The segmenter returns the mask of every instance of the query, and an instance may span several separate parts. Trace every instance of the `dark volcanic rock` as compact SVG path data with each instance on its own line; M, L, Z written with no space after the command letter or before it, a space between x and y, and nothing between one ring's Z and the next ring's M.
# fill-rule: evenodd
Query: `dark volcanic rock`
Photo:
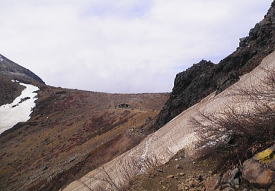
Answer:
M214 91L215 87L215 83L211 82L214 74L214 64L209 61L203 60L197 64L195 64L190 68L185 71L178 74L177 75L174 83L174 87L172 92L168 100L162 110L158 116L157 122L157 126L160 127L187 108L195 104L199 100L206 96L210 93Z
M250 71L260 64L261 60L266 56L275 50L275 1L273 1L272 5L267 14L262 21L256 24L254 28L250 30L248 37L242 38L240 40L240 44L236 51L218 63L220 64L215 65L209 61L203 60L197 64L194 65L189 69L181 73L177 74L172 92L168 100L158 116L154 128L158 129L186 109L195 104L208 95L213 92L219 93L234 83L238 81L240 76Z
M41 84L45 84L41 78L40 78L35 74L29 70L17 64L0 54L0 75L3 76L9 77L11 79L17 80L28 83L33 82Z

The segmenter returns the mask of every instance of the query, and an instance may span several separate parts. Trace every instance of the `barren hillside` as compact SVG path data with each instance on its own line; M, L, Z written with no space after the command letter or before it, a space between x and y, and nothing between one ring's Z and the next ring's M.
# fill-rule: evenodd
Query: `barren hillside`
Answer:
M127 184L129 180L137 175L144 173L151 168L166 163L179 151L185 152L190 156L201 156L203 149L223 145L226 141L231 141L231 137L230 133L236 133L243 142L235 149L246 148L244 144L248 144L247 147L253 154L258 148L263 148L269 145L274 139L273 117L270 121L261 119L259 125L255 121L259 111L263 112L260 116L268 116L273 115L274 107L274 97L269 98L267 103L262 101L262 95L266 90L261 88L265 87L264 79L268 76L268 71L273 71L275 66L274 46L275 35L274 31L275 15L275 2L273 2L267 14L262 21L256 24L254 28L250 30L248 37L240 39L240 45L237 50L216 65L209 61L204 60L176 76L173 90L168 100L158 116L156 121L150 128L158 131L150 135L137 146L109 162L94 170L67 186L64 190L93 190L97 189L102 190L117 190ZM236 123L226 131L222 131L223 127L219 127L214 119L220 120L225 125L224 121L217 117L223 118L222 113L228 113L239 120L238 116L250 116L243 119L242 124ZM244 97L234 93L238 89L243 93L247 87L255 87L250 92L254 90L259 93L257 102L250 97L256 93L246 93ZM264 135L261 139L262 142L253 148L253 144L260 135ZM243 121L248 122L250 118L252 126L247 125ZM245 143L246 138L250 136L251 132L250 142ZM264 109L256 107L264 103ZM243 150L243 153L237 153L246 156L247 152ZM266 132L265 125L270 129ZM247 137L243 137L242 133L247 135ZM246 157L238 156L238 159ZM269 89L275 88L272 85ZM264 124L269 121L271 124ZM240 129L244 130L240 134ZM229 154L228 157L234 157ZM200 150L196 149L200 146Z
M73 191L81 191L101 189L102 190L115 190L123 185L128 184L129 180L137 175L141 174L152 168L151 164L158 166L167 162L180 151L183 150L190 156L197 157L198 155L196 145L201 141L201 135L196 132L194 124L190 122L195 118L203 123L209 123L199 114L202 113L217 115L228 110L228 106L241 114L242 109L254 113L254 108L256 103L247 97L242 97L233 93L238 89L244 89L248 87L256 87L263 91L264 84L264 80L268 75L268 71L275 71L275 52L273 52L264 59L261 64L249 73L241 77L239 81L219 94L212 93L197 104L187 109L160 129L143 140L139 145L100 167L90 172L80 179L67 186L64 190ZM224 131L223 133L214 139L214 142L209 142L204 145L217 145L226 141L226 137L222 137L228 132ZM268 103L271 108L275 109L274 99L270 99ZM207 131L211 132L211 125ZM247 99L248 101L244 103L243 99Z
M42 84L38 93L38 99L30 120L23 123L19 123L12 128L6 131L0 135L0 160L1 164L0 171L0 190L26 190L57 190L61 187L82 176L89 171L110 160L114 157L126 151L137 144L147 135L146 125L152 122L164 103L168 99L168 94L112 94L73 90L51 87ZM5 76L2 76L1 87L7 94L10 90L14 96L2 99L4 103L10 102L19 95L22 88Z

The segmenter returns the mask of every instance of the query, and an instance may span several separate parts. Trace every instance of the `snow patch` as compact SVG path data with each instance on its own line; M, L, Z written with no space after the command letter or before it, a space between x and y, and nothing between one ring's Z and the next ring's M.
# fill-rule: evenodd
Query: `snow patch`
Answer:
M7 130L11 128L15 125L20 122L25 122L29 120L30 118L30 114L32 113L32 109L34 108L36 104L35 104L37 93L34 92L40 89L39 88L35 86L29 84L19 83L20 85L25 86L25 88L22 92L21 95L14 100L13 103L0 106L0 134ZM12 81L15 82L17 81Z

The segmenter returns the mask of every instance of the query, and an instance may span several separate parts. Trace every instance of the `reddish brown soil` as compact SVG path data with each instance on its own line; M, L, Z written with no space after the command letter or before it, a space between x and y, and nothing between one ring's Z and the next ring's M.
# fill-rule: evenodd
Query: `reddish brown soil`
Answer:
M18 83L14 83L9 79L5 77L5 78L2 76L0 76L0 92L1 90L0 97L0 105L9 104L7 103L12 103L12 102L15 98L19 96L24 87L19 85Z
M13 128L0 135L0 190L57 190L61 187L82 176L86 173L136 145L145 136L147 132L143 132L144 127L152 121L158 113L165 101L167 100L168 94L111 94L54 88L47 86L42 86L40 91L38 101L31 118L28 122L18 124ZM119 108L117 105L127 103L130 108Z

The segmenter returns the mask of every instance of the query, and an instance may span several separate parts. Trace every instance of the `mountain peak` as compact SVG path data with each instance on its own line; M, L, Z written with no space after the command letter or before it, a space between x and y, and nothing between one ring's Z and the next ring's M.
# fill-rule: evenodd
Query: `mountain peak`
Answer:
M17 80L30 83L32 82L41 84L45 84L45 82L39 77L31 71L30 70L23 67L10 60L1 54L0 55L0 75L2 75L14 80Z

